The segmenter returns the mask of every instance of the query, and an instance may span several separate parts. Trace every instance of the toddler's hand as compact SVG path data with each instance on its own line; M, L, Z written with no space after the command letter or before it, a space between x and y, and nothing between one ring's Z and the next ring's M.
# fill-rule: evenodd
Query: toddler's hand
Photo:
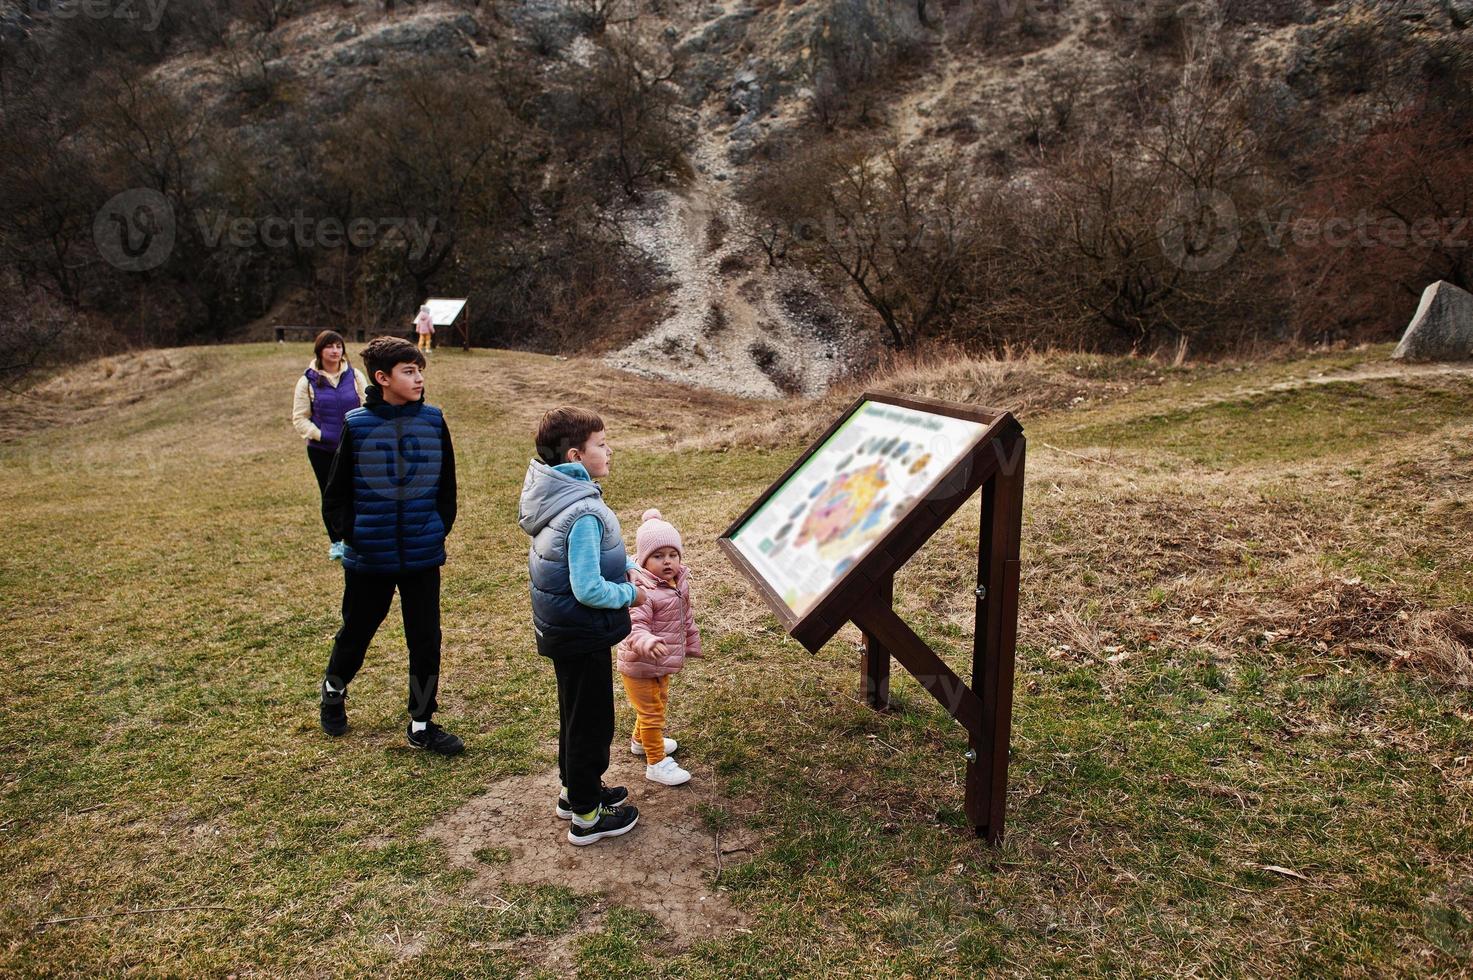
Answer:
M668 655L668 649L664 642L656 640L651 648L651 652L656 656L663 657Z

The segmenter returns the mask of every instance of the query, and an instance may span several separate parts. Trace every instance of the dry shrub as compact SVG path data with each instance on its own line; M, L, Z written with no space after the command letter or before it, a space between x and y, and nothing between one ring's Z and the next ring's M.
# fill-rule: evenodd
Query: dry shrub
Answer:
M781 392L789 396L801 393L801 380L783 360L777 350L762 340L755 340L746 348L757 367L773 384Z
M80 313L41 290L34 290L27 294L7 294L2 305L5 312L0 313L0 351L5 351L5 361L0 366L0 387L14 393L24 390L48 370L81 361L126 346L122 337L103 317Z
M1004 410L1023 416L1057 410L1081 402L1120 393L1151 378L1154 368L1145 362L1134 363L1117 359L1109 362L1117 377L1100 377L1076 368L1088 363L1104 366L1104 359L1069 359L1033 351L1019 355L970 355L957 348L937 347L916 353L885 353L871 375L843 386L849 396L869 387Z
M722 257L718 263L718 273L724 278L731 278L739 274L750 271L752 263L744 252L732 252Z
M879 361L841 381L816 400L786 400L762 404L731 422L694 433L680 443L680 448L704 450L742 447L779 448L809 441L822 432L833 418L865 390L881 390L1007 410L1024 417L1110 397L1157 380L1149 363L1111 360L1113 377L1089 376L1097 372L1077 371L1062 357L1038 353L998 357L968 354L956 349L936 347L921 351L885 352ZM1092 362L1104 366L1104 358Z
M1396 666L1417 669L1462 687L1473 687L1473 616L1466 608L1415 611L1401 628L1401 652L1394 662Z
M32 397L71 406L106 404L132 404L153 392L175 385L189 376L193 370L195 358L186 352L150 350L97 359L57 375L38 385L31 393Z
M542 261L507 279L483 302L483 315L489 307L503 325L499 342L545 353L562 352L578 355L590 355L615 350L645 333L668 314L670 292L648 262L606 247L600 249L594 240L568 241L545 254Z
M1465 114L1416 109L1386 120L1362 140L1342 146L1322 164L1322 177L1305 199L1295 227L1314 231L1284 245L1295 287L1297 329L1302 341L1317 342L1350 339L1386 340L1398 335L1410 318L1422 292L1430 283L1443 279L1465 289L1473 289L1473 249L1467 248L1470 204L1473 200L1473 124Z
M1391 586L1373 589L1357 578L1320 578L1304 583L1277 596L1265 596L1235 622L1235 630L1254 634L1270 642L1296 642L1322 653L1363 655L1381 659L1397 669L1410 669L1443 682L1460 686L1473 686L1473 616L1465 609L1422 610L1400 590Z
M1298 22L1304 15L1298 0L1220 0L1220 7L1224 24L1231 26L1250 24L1262 24L1274 27L1280 27Z

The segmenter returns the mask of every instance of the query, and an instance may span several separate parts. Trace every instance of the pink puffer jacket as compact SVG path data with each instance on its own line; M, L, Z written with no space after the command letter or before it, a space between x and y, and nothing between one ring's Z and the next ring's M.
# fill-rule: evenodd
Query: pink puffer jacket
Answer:
M701 657L701 638L694 620L689 594L689 568L682 567L674 587L642 569L629 571L629 580L647 590L647 602L630 610L632 632L617 646L617 664L621 673L634 678L654 678L676 673L681 669L687 656ZM666 652L662 657L652 650L657 641L665 644Z

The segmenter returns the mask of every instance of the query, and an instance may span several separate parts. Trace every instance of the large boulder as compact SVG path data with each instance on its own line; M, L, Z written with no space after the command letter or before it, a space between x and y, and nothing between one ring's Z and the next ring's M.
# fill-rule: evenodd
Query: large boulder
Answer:
M1473 295L1446 281L1437 281L1424 290L1417 311L1392 355L1393 358L1414 361L1441 361L1473 358Z

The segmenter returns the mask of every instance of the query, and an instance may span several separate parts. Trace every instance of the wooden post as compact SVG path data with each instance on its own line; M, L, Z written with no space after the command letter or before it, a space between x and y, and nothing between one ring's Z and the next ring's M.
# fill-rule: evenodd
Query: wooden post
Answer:
M861 662L862 694L867 705L878 711L888 711L890 704L889 692L891 665L891 657L888 648L876 635L866 630L862 630L864 647ZM893 608L894 582L893 575L885 577L876 589L874 601L888 610Z
M981 738L971 738L964 806L968 819L979 834L995 845L1001 841L1004 824L1013 691L1019 576L1019 560L1025 439L1019 434L1015 440L999 441L980 450L1001 454L999 470L982 488L974 635L972 689L982 701Z

